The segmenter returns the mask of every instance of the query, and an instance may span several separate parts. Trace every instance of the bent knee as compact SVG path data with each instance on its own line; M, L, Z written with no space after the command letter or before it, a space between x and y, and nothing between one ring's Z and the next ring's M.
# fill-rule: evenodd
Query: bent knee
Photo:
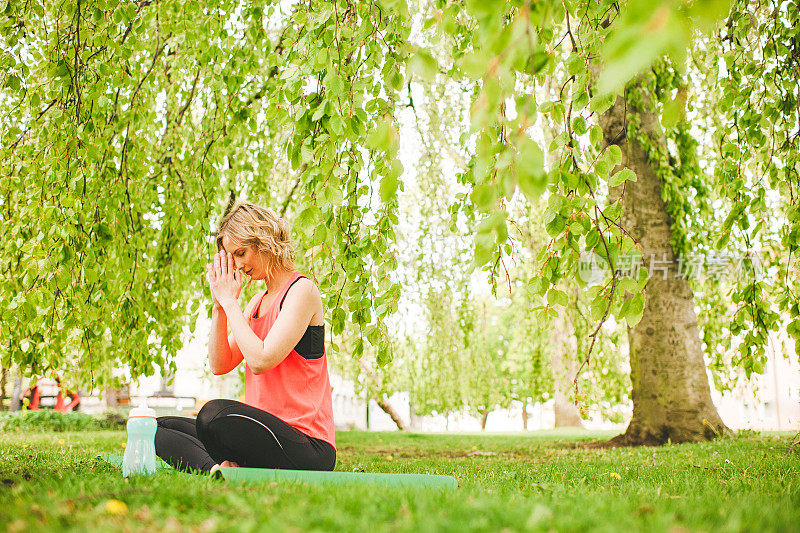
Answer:
M214 399L216 400L211 400L205 403L198 413L196 421L198 429L203 429L208 428L208 426L213 420L217 418L222 410L230 406L231 400L221 399Z

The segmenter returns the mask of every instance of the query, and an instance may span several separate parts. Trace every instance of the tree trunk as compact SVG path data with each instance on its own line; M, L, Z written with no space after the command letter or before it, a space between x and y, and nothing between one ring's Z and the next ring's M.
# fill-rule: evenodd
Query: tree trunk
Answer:
M490 410L486 409L481 412L481 431L485 431L487 421Z
M413 403L409 403L409 418L408 429L415 432L418 428L418 417L415 410Z
M105 399L106 407L110 409L118 408L119 404L119 389L108 387L105 392Z
M528 426L528 421L529 417L527 409L527 402L523 401L522 410L522 414L523 430L527 432Z
M387 400L384 395L384 397L376 397L375 400L381 409L388 414L393 421L397 426L399 430L403 431L408 430L406 426L399 415L393 407L389 404Z
M696 315L693 305L693 293L686 279L678 276L676 257L670 243L671 223L661 195L661 182L639 141L628 142L626 133L628 113L636 112L641 119L641 133L648 136L651 141L665 147L666 141L655 113L650 110L633 110L624 97L618 96L614 105L599 118L605 142L619 144L623 155L622 165L634 171L638 178L636 182L628 182L616 189L624 188L622 225L641 246L643 267L651 270L651 276L646 286L646 302L642 319L635 327L628 329L632 389L633 415L625 433L612 439L609 444L620 445L657 445L666 443L708 440L729 431L721 419L710 397L709 381L704 364ZM618 195L623 191L612 191Z
M567 393L577 368L574 357L570 357L570 354L575 354L577 350L576 339L573 326L562 311L557 318L552 321L550 337L551 343L550 357L553 379L555 427L583 427L582 420L579 412L573 402L569 401Z
M20 410L21 401L22 397L22 379L20 375L16 375L15 379L10 400L9 411L16 411ZM19 369L17 366L17 372Z
M5 410L6 388L7 382L7 378L9 370L5 368L1 368L0 371L0 411Z
M403 422L399 415L388 403L388 399L386 393L376 393L375 400L382 410L388 414L395 423L400 431L404 431L408 429ZM372 383L374 388L380 390L380 381L378 377L363 357L360 361L360 367L364 370L365 374Z

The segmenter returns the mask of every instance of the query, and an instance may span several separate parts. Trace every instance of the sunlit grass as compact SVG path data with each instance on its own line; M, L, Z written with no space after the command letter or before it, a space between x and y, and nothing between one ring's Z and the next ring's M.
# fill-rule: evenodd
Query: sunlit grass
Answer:
M762 435L707 443L645 448L603 450L583 447L581 441L610 437L609 433L551 432L499 435L463 434L458 435L345 432L337 433L338 455L337 471L406 472L454 475L460 485L456 491L393 489L362 485L339 488L286 483L238 486L204 477L165 472L150 478L123 480L120 471L95 457L103 453L122 454L125 436L123 432L100 431L77 433L17 433L0 435L0 529L17 532L55 530L94 531L124 530L271 531L465 531L531 530L668 531L678 526L689 530L784 531L800 529L800 450L787 454L792 434Z

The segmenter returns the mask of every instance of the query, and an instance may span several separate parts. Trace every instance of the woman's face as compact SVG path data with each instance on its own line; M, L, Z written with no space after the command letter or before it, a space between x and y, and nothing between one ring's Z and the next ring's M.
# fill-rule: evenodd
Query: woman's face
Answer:
M224 235L222 241L223 248L226 253L231 253L235 264L235 268L244 273L253 280L262 280L266 278L266 269L267 263L259 252L251 246L239 246L232 243L227 235Z

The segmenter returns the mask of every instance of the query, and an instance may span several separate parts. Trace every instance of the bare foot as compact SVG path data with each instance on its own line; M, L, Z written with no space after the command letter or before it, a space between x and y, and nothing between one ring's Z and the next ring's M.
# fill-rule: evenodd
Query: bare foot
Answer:
M240 466L235 462L229 461L225 460L227 461L223 461L220 465L222 467L236 467Z

